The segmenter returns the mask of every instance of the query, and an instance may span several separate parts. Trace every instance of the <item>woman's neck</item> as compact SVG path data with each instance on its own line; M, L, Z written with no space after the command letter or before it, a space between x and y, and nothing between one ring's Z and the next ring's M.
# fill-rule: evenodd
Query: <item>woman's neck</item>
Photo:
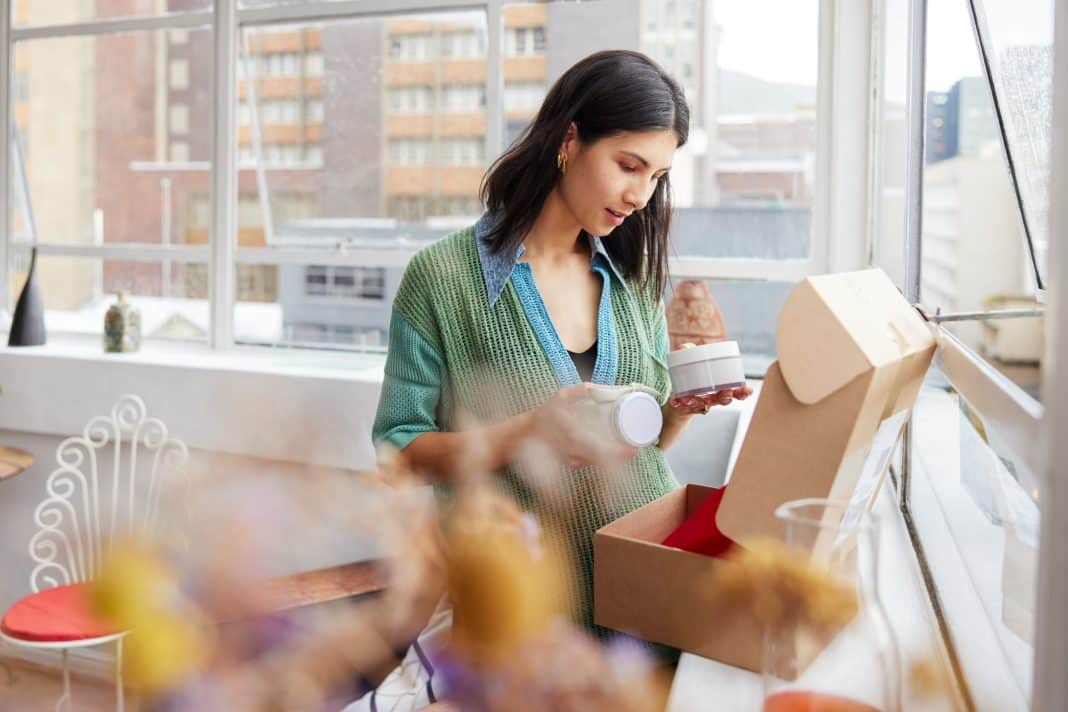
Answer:
M581 226L559 195L555 188L550 193L530 230L524 240L525 256L527 260L553 260L563 258L578 252L583 252L588 248L579 238Z

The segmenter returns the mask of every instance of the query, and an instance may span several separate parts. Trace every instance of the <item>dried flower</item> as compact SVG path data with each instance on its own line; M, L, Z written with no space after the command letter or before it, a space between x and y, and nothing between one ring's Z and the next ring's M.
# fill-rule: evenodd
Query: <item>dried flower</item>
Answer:
M122 628L131 631L124 640L123 666L127 681L150 695L172 690L193 676L206 661L211 648L210 641L196 611L179 590L177 576L158 553L141 544L132 541L118 544L103 565L91 588L91 600L96 611Z
M851 621L858 611L858 601L854 587L831 572L813 565L807 556L773 539L761 539L747 542L744 547L736 547L727 558L724 566L719 567L712 588L714 597L723 604L749 611L758 623L765 627L778 627L802 625L828 630L837 630Z

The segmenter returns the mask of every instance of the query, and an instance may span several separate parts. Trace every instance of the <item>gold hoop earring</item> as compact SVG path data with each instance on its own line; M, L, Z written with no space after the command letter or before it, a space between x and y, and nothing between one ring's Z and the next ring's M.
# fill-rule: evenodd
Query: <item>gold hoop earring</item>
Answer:
M557 166L562 175L566 175L567 169L567 157L565 153L562 152L557 155Z

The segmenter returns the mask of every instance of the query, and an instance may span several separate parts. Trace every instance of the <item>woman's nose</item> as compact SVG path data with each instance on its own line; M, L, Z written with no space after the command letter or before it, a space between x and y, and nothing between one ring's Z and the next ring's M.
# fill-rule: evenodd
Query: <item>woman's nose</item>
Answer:
M632 211L642 210L646 201L639 198L637 194L632 190L629 190L624 193L623 198L624 203L630 207Z

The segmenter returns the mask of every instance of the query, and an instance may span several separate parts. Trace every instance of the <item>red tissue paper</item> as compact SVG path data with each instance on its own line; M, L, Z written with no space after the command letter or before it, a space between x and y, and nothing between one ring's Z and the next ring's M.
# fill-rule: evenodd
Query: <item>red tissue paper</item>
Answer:
M716 524L716 515L727 487L723 487L716 490L703 501L683 523L661 542L663 545L713 557L724 557L731 549L734 543L722 533Z

